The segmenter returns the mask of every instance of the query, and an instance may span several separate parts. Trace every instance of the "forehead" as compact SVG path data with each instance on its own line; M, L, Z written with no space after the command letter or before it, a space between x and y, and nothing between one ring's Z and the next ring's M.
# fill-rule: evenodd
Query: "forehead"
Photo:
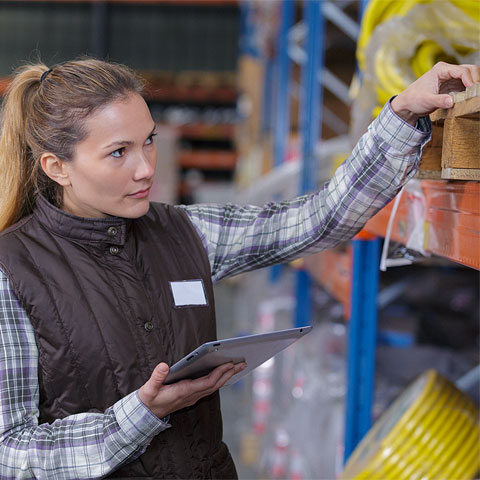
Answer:
M143 137L151 131L153 126L153 121L147 105L143 98L138 94L132 92L127 98L111 102L88 117L85 124L88 132L86 140L93 142L100 142L105 145L112 141L133 141L139 138Z

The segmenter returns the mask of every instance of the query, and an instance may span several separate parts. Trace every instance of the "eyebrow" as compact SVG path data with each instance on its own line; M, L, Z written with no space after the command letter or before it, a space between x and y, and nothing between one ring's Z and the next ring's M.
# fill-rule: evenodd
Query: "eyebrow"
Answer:
M115 141L110 144L101 148L106 149L107 149L111 148L115 146L124 146L133 144L135 142L128 140L124 140L120 141ZM156 125L154 125L153 129L147 137L147 138L151 136L154 132L156 128Z

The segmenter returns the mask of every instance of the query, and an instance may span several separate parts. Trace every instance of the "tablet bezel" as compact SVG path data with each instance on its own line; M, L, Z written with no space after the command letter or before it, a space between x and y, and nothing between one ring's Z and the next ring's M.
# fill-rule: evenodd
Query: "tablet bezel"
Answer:
M198 347L172 366L164 382L167 385L185 379L194 379L206 375L216 367L229 362L238 363L246 361L248 366L242 371L233 376L225 385L233 384L242 377L265 362L270 358L295 342L311 331L311 325L290 329L261 334L244 336L207 342Z

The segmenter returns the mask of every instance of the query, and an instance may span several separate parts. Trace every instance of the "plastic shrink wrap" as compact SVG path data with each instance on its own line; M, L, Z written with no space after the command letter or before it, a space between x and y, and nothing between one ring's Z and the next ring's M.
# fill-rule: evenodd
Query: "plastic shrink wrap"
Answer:
M425 72L432 68L439 61L446 61L452 63L480 64L480 8L477 0L370 0L363 19L357 55L362 72L362 79L360 89L353 93L355 100L352 111L352 139L355 143L366 130L368 125L391 96L398 94Z

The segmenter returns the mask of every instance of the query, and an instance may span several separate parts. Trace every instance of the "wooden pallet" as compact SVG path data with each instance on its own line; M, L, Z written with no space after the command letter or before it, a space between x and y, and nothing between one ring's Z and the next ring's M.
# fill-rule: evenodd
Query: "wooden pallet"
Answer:
M480 180L480 83L476 83L462 92L454 94L454 106L450 109L438 109L430 115L433 127L432 140L424 148L417 176L419 178L459 180Z

